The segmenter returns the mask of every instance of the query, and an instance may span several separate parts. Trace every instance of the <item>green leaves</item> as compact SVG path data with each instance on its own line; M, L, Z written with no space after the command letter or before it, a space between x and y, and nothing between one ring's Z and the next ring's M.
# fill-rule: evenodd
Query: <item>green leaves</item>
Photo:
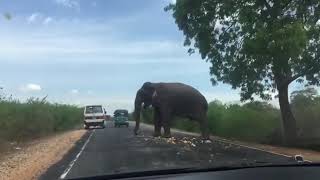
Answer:
M280 28L273 31L272 34L272 39L273 43L270 44L270 49L271 49L270 53L272 53L276 54L281 57L285 57L286 59L293 58L298 58L299 56L305 48L307 43L307 40L306 31L301 23L302 22L295 22L291 24L287 24Z
M191 46L188 52L190 54L194 53L194 48L199 50L201 57L211 63L210 72L212 76L212 83L215 84L219 81L231 84L233 88L240 88L243 100L250 99L254 93L264 99L269 99L272 92L278 87L283 85L287 86L291 81L304 76L308 84L320 84L320 26L319 20L320 14L320 6L319 1L310 1L302 3L297 0L273 1L268 1L252 0L248 1L238 0L177 0L176 4L170 4L165 10L171 11L180 30L182 30L185 36L184 46Z
M2 138L9 140L22 140L30 138L34 138L51 134L60 131L71 129L76 126L81 124L83 117L83 109L73 106L69 105L57 104L53 104L45 101L45 99L33 98L29 98L27 102L23 103L9 98L3 98L0 102L0 134Z

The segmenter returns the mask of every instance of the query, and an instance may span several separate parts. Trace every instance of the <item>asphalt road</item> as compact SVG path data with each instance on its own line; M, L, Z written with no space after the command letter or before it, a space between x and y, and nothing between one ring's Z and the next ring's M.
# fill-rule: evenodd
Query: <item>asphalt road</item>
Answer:
M179 133L173 133L175 139L153 138L151 135L153 130L142 126L142 133L138 136L133 136L133 123L130 127L114 128L110 121L105 129L98 129L90 130L77 144L61 161L49 168L47 172L40 177L40 179L63 179L101 175L108 174L162 169L186 167L202 167L215 166L238 165L250 165L270 163L286 163L292 161L292 158L287 157L249 148L215 140L210 143L203 143L199 138L192 136Z

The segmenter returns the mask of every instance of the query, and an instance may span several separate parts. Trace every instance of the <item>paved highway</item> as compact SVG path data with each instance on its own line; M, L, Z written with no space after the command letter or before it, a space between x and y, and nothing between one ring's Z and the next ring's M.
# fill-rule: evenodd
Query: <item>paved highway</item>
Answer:
M49 168L47 172L40 177L40 179L65 179L127 172L152 170L173 168L186 167L198 167L235 165L249 165L271 163L286 163L293 160L292 158L232 144L215 140L211 143L202 143L200 139L196 137L176 132L172 134L176 139L152 138L152 129L145 126L141 127L142 134L138 136L133 136L133 123L130 127L114 128L112 122L108 122L106 129L98 129L90 130L77 144L61 161Z

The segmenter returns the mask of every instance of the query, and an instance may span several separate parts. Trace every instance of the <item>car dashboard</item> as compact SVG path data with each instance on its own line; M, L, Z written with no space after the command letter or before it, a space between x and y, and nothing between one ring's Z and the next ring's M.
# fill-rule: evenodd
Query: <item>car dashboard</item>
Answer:
M176 169L155 171L151 171L120 174L115 174L103 176L81 178L77 179L111 179L134 180L140 179L145 180L149 179L160 180L250 180L315 180L320 180L320 164L303 164L299 165L289 165L267 166L248 167L228 168L222 168L224 167L209 169Z

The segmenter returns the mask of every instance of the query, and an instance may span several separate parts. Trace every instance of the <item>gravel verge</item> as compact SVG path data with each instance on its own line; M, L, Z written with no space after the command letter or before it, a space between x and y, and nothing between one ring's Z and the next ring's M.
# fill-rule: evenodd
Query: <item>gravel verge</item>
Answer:
M85 130L73 130L48 137L39 139L33 141L27 145L21 147L17 146L14 151L7 153L1 157L0 162L0 180L14 180L18 179L23 180L36 179L43 173L52 165L59 161L74 145L86 132Z

